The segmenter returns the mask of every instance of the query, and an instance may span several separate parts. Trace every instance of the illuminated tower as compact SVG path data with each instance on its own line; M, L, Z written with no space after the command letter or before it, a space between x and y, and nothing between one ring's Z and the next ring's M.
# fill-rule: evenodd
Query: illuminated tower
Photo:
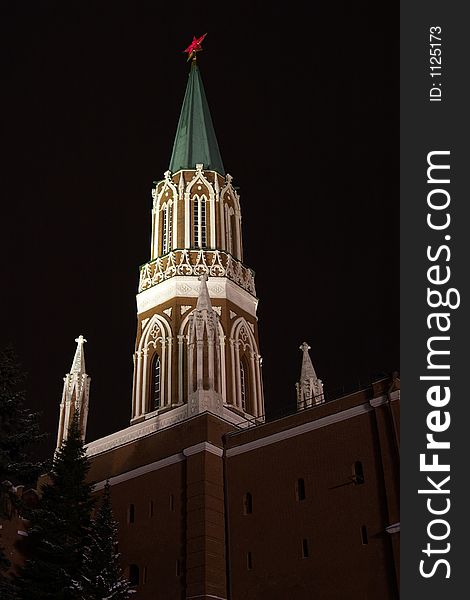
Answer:
M87 374L85 368L84 348L83 346L86 340L81 334L76 340L77 346L71 369L64 378L64 383L60 411L58 434L56 448L60 447L63 441L67 438L67 434L75 411L78 411L80 428L82 432L82 438L85 439L88 411L90 383L91 379Z
M243 264L240 198L232 183L232 177L225 173L199 70L193 59L176 134L169 168L153 189L151 261L141 267L137 305L138 324L134 362L132 413L131 424L154 418L153 425L157 429L208 409L234 423L254 418L263 420L264 406L256 310L258 302L255 289L253 271Z

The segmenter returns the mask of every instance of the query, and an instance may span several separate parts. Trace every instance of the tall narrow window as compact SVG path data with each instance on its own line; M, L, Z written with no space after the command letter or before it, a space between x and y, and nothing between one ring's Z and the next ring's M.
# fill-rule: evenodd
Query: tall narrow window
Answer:
M360 485L364 484L365 480L364 475L363 466L361 461L356 461L353 466L353 481L355 485Z
M243 507L245 515L252 514L253 510L253 506L252 495L251 493L247 492L244 497Z
M252 554L251 552L247 552L247 569L250 570L253 568L252 565Z
M226 248L228 253L233 254L233 244L232 223L232 219L233 209L229 208L228 204L225 204L225 217L226 239Z
M169 499L169 507L170 511L174 511L174 498L173 494L170 494Z
M166 254L167 250L167 237L168 215L168 208L169 207L165 206L162 212L162 254Z
M302 558L308 558L309 556L309 548L308 539L303 539L302 542Z
M199 238L200 240L199 233L199 199L196 195L193 200L193 224L194 246L199 248Z
M167 222L167 234L168 244L167 251L170 251L172 248L172 231L173 227L172 210L173 206L172 203L171 203L167 205L167 211L168 215Z
M152 383L153 385L152 392L153 396L152 400L153 406L153 410L160 408L161 404L161 365L159 356L156 354L153 360L153 379Z
M153 500L150 500L149 503L149 517L152 518L154 514L154 504Z
M139 568L136 564L131 564L129 567L129 582L131 586L135 586L139 585Z
M201 221L201 245L202 249L207 247L206 236L206 205L205 198L200 199Z
M247 403L246 377L245 366L242 360L240 362L240 384L241 400L241 404L243 411L246 411Z
M303 478L299 478L297 481L296 486L296 497L297 501L301 501L305 500L306 495L305 494L305 483Z
M128 522L129 524L133 524L135 521L135 508L134 504L130 504L128 508Z
M200 197L198 196L194 196L193 201L193 233L194 247L207 248L207 234L206 211L206 200L205 196Z
M368 544L368 536L367 527L364 525L362 525L361 528L361 538L363 546Z
M165 254L171 250L172 240L172 204L168 203L162 210L162 254Z

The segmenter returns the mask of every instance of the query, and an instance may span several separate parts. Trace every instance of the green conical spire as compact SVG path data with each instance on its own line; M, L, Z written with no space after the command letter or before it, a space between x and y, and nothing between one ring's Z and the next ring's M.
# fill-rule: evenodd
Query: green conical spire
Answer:
M169 170L174 173L181 169L194 169L196 164L203 164L205 169L213 170L225 176L225 173L203 85L197 64L193 61L190 72L187 86L176 134L170 163Z

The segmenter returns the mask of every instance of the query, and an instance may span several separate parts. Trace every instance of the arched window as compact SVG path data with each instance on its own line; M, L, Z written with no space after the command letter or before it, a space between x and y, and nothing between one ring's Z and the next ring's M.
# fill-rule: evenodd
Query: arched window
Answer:
M247 492L244 497L243 507L245 515L252 514L253 510L253 506L252 495L251 493Z
M135 586L139 585L139 568L136 564L133 564L129 565L129 582L131 586Z
M365 480L364 475L363 466L361 461L356 461L353 466L353 481L355 485L360 485L364 484Z
M241 401L241 405L244 412L247 408L247 382L245 366L243 360L240 360L240 383Z
M162 254L165 254L171 250L172 242L172 204L168 204L163 208L162 225Z
M205 197L194 196L193 201L193 231L194 247L207 248L207 234L206 211L206 201Z
M161 404L161 365L160 358L157 353L153 359L152 378L152 396L153 410L160 408Z

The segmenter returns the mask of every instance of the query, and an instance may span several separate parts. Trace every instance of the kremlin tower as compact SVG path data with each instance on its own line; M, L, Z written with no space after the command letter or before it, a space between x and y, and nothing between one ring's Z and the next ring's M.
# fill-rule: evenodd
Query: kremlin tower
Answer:
M98 495L110 481L113 512L119 524L119 550L125 573L136 591L135 600L272 600L324 598L378 598L392 600L398 599L399 535L399 380L385 378L345 396L325 399L322 382L317 376L310 357L308 343L302 343L302 367L297 389L297 411L266 423L265 416L254 272L244 264L240 197L224 167L195 56L203 39L195 40L187 50L192 62L168 170L152 189L150 260L140 268L137 298L137 321L130 426L86 445L90 464L89 479ZM65 437L73 415L77 410L85 438L90 380L85 370L84 337L79 337L71 371L66 375L60 411L58 447ZM114 399L104 398L111 410Z

